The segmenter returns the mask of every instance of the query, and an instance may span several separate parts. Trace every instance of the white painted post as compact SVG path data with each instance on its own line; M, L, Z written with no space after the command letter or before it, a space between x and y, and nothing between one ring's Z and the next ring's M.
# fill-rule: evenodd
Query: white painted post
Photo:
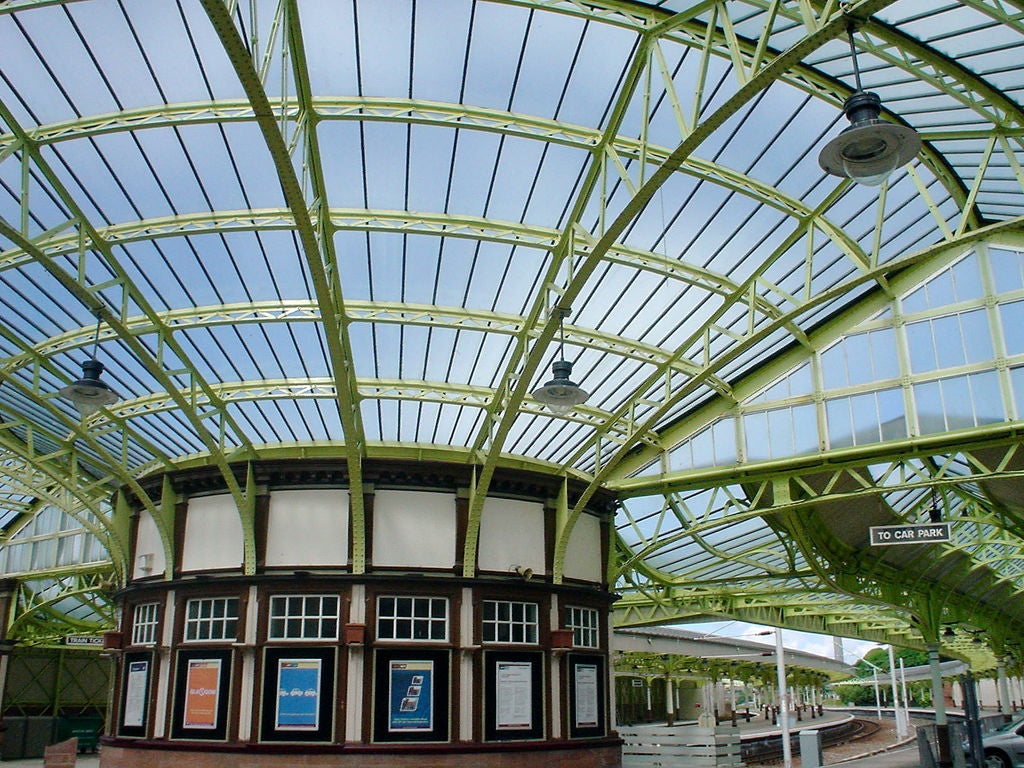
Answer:
M783 749L783 760L784 768L792 768L792 752L790 740L788 696L784 658L784 649L782 638L781 629L776 628L775 632L776 644L776 663L780 702L779 719Z
M893 646L889 645L888 650L890 669L890 678L893 701L893 706L897 736L898 740L902 740L907 736L906 726L903 720L899 700L896 669Z

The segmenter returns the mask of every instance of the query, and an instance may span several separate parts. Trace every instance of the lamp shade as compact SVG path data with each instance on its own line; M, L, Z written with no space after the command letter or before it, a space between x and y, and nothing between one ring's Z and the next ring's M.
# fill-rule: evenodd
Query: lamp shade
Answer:
M103 364L95 359L89 359L82 363L83 377L60 389L59 395L72 401L83 417L88 416L100 409L117 401L119 397L115 391L101 379L104 368Z
M858 183L869 186L878 186L897 168L910 162L921 149L921 141L916 132L910 127L880 120L881 102L876 93L857 90L844 102L844 112L852 124L825 146L819 155L819 164L823 170L834 175L849 178Z
M565 360L555 360L552 365L553 378L537 389L532 392L532 396L556 414L563 415L571 411L573 407L582 403L589 397L588 393L570 379L572 371L572 364Z

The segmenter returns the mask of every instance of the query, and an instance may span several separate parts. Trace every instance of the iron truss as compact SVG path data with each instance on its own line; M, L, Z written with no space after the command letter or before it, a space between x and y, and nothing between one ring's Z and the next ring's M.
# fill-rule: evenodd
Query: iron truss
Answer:
M560 498L553 579L559 582L570 531L593 493L609 487L622 496L612 570L623 624L651 624L718 615L911 645L935 640L946 626L986 629L998 654L1021 632L1020 408L1014 371L1024 360L1003 328L1024 286L995 286L989 249L1019 253L1024 242L1024 108L1008 60L1020 60L1024 9L1013 0L964 0L923 15L901 0L766 0L670 2L515 0L446 3L444 13L374 2L322 10L295 1L182 0L164 9L57 0L0 0L0 32L11 61L0 84L0 516L10 545L47 506L61 508L110 551L109 565L24 590L11 628L26 638L57 637L62 615L76 631L111 620L103 590L127 573L127 510L118 488L144 501L168 541L172 489L153 501L140 486L147 474L200 464L218 467L244 521L252 511L250 461L297 452L345 459L353 502L354 571L367 567L361 487L365 458L426 457L474 466L465 567L472 576L477 528L496 468L519 466L583 481L586 492ZM871 190L827 177L814 162L819 144L841 129L840 107L853 88L846 36L851 23L868 85L925 140L922 154L887 185ZM955 375L976 384L991 374L1004 406L999 418L935 431L908 415L905 431L840 445L826 418L837 397L853 402L897 390L908 408ZM921 374L905 336L915 323L937 323L954 313L986 312L995 338L992 356ZM809 360L820 379L777 405L813 417L813 448L747 456L765 393ZM863 324L897 337L895 377L850 383L838 394L821 380L829 347ZM592 397L573 413L554 417L529 395L556 353L559 319L571 307L564 342ZM950 544L881 556L857 538L865 520L902 524L927 519L937 505L954 530ZM122 399L84 421L55 394L96 349ZM904 298L976 254L986 266L981 294L946 308L904 308ZM742 450L706 463L678 458L723 424L735 425ZM246 568L256 567L252 541L246 540ZM42 574L16 571L28 586Z

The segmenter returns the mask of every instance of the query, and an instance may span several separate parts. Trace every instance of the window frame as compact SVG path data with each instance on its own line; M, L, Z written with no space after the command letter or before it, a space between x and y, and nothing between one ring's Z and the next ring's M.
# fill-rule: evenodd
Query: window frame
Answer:
M341 619L342 603L340 595L329 593L302 593L298 594L272 594L268 602L267 623L267 642L277 642L339 641L341 635ZM286 612L293 600L302 600L302 613L293 615ZM291 622L300 622L300 636L289 636L288 632ZM307 613L306 609L310 600L318 600L320 609L318 613ZM315 622L319 630L316 634L305 634L307 622ZM334 600L334 613L325 613L323 607L325 600ZM332 620L334 624L333 634L323 634L323 625ZM285 603L285 613L275 614L275 603ZM279 635L275 633L275 622L283 622L283 632Z
M183 617L182 642L186 644L229 642L237 641L240 619L240 601L238 597L233 595L227 596L222 595L190 598L185 601ZM198 615L194 618L190 616L190 609L193 604L200 605L204 603L210 603L212 615L218 603L224 605L224 613L220 616L213 615L207 616ZM198 628L204 625L209 626L211 631L209 637L190 637L190 629L194 627ZM215 636L212 629L219 625L222 631ZM234 610L233 614L228 610L231 606ZM233 622L233 626L229 627L229 622Z
M490 645L538 646L540 641L540 604L534 601L513 600L504 598L487 598L482 600L480 624L481 630L481 643ZM487 619L487 604L494 605L496 614L494 619ZM498 635L502 627L508 628L509 639L501 639ZM516 606L523 609L523 618L516 621L514 614ZM509 618L501 619L500 614L500 606L507 606ZM524 639L513 639L517 628L522 629ZM488 638L488 629L494 630L496 636ZM528 615L532 608L532 618Z
M381 594L376 597L375 633L377 641L387 643L401 642L412 643L449 643L452 632L452 623L451 600L448 596L432 594L426 595L392 594ZM434 615L433 610L439 603L444 605L443 619ZM398 611L404 601L409 601L408 606L410 610L408 616ZM426 636L417 636L417 625L425 622ZM433 628L443 624L443 637L433 636ZM386 614L383 610L384 602L392 601L392 611ZM417 615L417 606L427 606L427 615ZM399 633L403 622L408 622L408 633ZM390 635L383 631L385 621L390 623Z
M144 646L152 646L157 644L161 617L160 612L161 603L157 601L137 603L133 608L131 645ZM152 636L148 639L139 636L144 633ZM152 614L148 616L139 615L145 612Z
M565 627L573 631L573 647L589 649L601 649L601 614L596 608L581 606L566 606ZM578 620L584 617L593 617L593 626ZM592 641L588 640L591 635Z

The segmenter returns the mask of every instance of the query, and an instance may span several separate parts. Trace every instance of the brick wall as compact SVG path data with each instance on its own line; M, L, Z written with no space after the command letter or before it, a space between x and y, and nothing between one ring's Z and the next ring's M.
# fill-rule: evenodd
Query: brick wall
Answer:
M546 768L621 768L620 748L611 746L603 746L590 749L450 753L446 754L381 752L377 753L362 752L349 754L270 754L153 749L133 749L107 744L102 749L102 768L181 768L184 764L191 768L224 768L227 764L234 768L482 768L522 768L525 764Z

